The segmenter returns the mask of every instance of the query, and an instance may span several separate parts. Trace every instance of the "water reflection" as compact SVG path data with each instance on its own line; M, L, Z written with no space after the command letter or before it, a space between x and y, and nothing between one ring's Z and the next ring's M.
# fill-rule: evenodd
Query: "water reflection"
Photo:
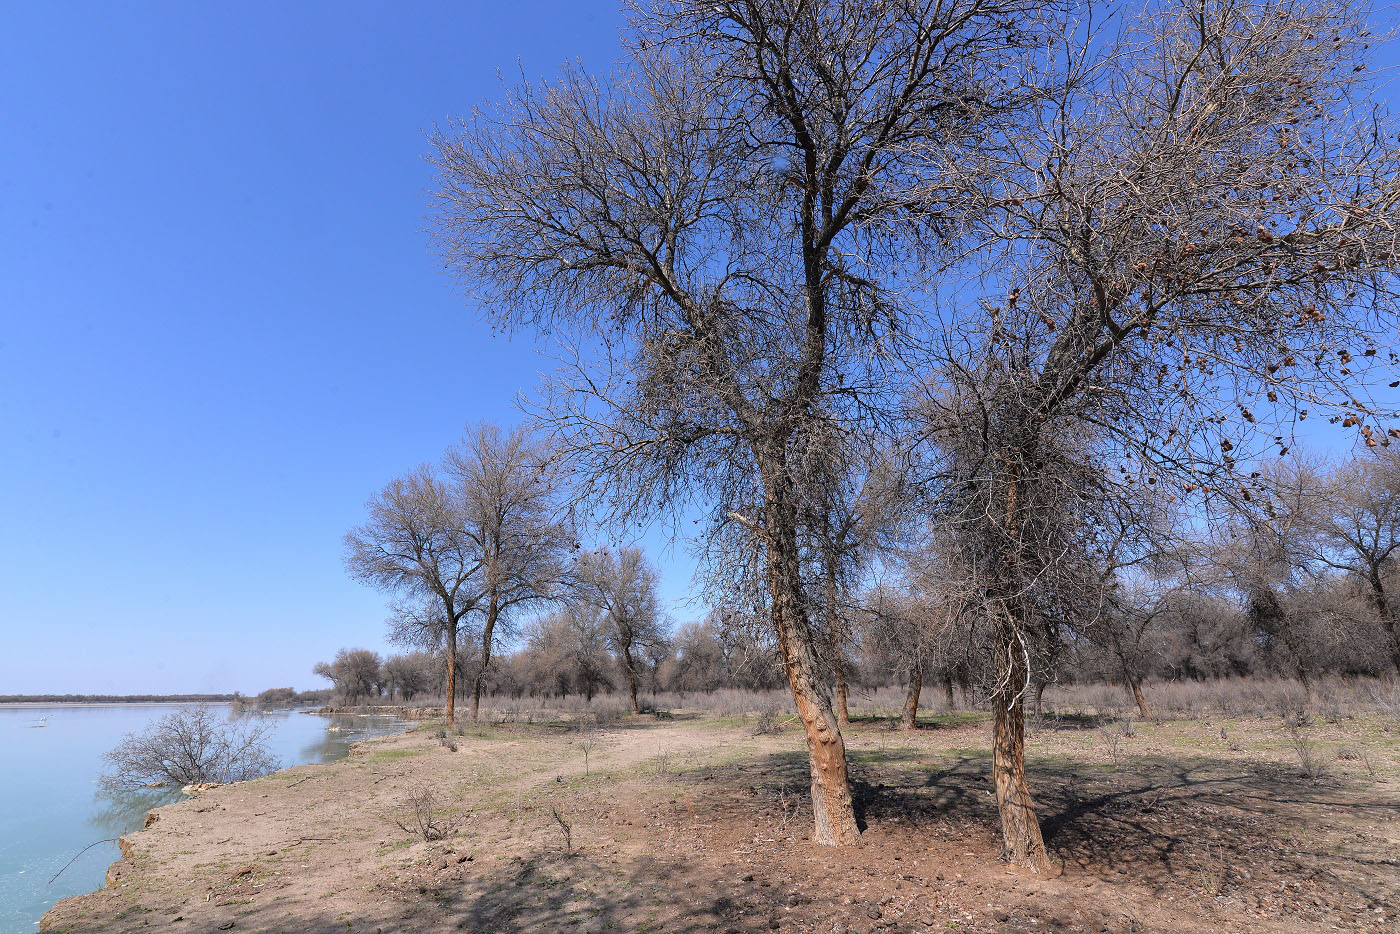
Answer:
M171 803L184 797L180 788L174 786L158 789L146 789L139 791L119 791L99 790L94 797L95 810L90 816L88 822L99 838L116 837L142 827L147 811Z

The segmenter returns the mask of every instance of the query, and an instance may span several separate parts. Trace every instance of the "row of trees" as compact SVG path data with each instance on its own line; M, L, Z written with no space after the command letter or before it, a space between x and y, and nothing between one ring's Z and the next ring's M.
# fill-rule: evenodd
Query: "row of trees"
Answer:
M497 654L481 677L486 694L508 698L582 696L589 700L601 693L624 693L637 711L641 709L640 695L662 692L711 692L725 688L764 690L780 687L785 681L773 646L747 633L725 626L716 615L704 621L685 624L629 654L614 649L619 645L605 616L577 602L556 612L544 614L523 626L518 647ZM413 651L384 658L366 649L342 649L331 663L319 663L314 671L332 682L338 702L356 704L382 698L399 702L445 697L446 659L442 652ZM467 695L483 665L478 650L460 650L454 664L469 677L456 683L459 698ZM884 675L872 670L874 679Z
M497 652L520 637L520 619L530 608L553 607L559 611L532 626L529 635L533 655L550 657L561 674L567 669L589 696L610 679L604 677L600 659L615 653L635 710L639 710L638 685L647 653L662 649L667 625L657 594L657 573L638 548L582 550L563 509L557 453L522 429L507 432L484 424L434 465L423 465L389 483L369 502L370 521L346 535L347 565L352 575L397 596L389 627L392 641L440 653L446 672L447 721L454 722L459 670L470 672L471 720L479 719L480 701ZM349 698L392 689L422 692L423 663L409 655L380 665L373 653L354 649L317 668Z
M1129 691L1145 717L1152 715L1140 687L1149 679L1190 680L1257 675L1296 677L1307 689L1319 675L1381 675L1398 671L1392 590L1396 584L1394 554L1400 546L1400 456L1380 447L1335 467L1293 459L1271 470L1264 505L1246 504L1198 533L1158 539L1172 549L1149 552L1130 576L1108 562L1093 606L1085 606L1071 624L1050 632L1037 657L1036 696L1050 682L1115 681ZM637 693L711 691L721 688L771 688L782 682L781 660L774 644L752 618L724 611L673 630L658 607L656 573L639 550L580 552L556 582L563 605L524 624L492 663L485 664L475 629L455 654L458 696L476 691L512 697L626 692L639 710ZM886 561L878 582L844 594L839 616L849 621L836 647L842 682L869 688L899 683L907 687L906 723L911 726L925 680L937 683L951 700L955 685L965 692L986 688L988 641L945 571L913 537L882 549ZM365 649L349 649L315 668L347 703L383 696L402 701L445 695L446 655L440 651L413 651L384 659ZM287 688L258 694L259 703L293 702L302 697ZM837 697L837 719L846 719L844 697Z
M473 713L496 651L530 606L559 608L540 654L595 626L634 684L650 635L627 621L637 603L622 595L623 560L589 569L565 517L587 514L603 528L704 509L695 538L715 604L766 625L807 735L816 841L840 845L858 840L839 709L869 580L888 575L884 640L916 660L958 657L994 707L993 770L1007 858L1035 870L1050 865L1024 770L1024 699L1108 620L1139 619L1176 599L1166 580L1200 580L1202 527L1218 519L1251 530L1228 588L1249 587L1253 625L1284 633L1300 564L1281 558L1268 529L1296 525L1262 456L1288 453L1298 421L1332 419L1372 449L1390 444L1371 393L1398 359L1380 340L1393 331L1399 153L1394 126L1371 99L1365 14L1341 0L1160 0L1137 10L1003 0L658 0L635 8L624 61L605 77L569 67L555 83L526 84L436 133L435 239L449 270L496 325L547 334L560 361L534 414L541 439L483 429L443 459L395 481L370 503L371 521L347 537L351 573L399 596L392 625L401 639L444 646L451 718L459 636L469 627L480 648ZM1392 635L1381 558L1378 614ZM1110 625L1099 644L1131 633L1127 623Z

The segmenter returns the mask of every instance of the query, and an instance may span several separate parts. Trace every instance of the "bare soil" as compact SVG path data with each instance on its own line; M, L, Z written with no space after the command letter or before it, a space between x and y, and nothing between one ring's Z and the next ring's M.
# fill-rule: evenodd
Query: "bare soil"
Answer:
M579 931L1251 931L1396 930L1400 911L1400 726L1372 720L1313 726L1303 732L1321 772L1306 778L1292 739L1276 720L1139 723L1124 737L1119 725L1082 717L1043 722L1032 733L1029 764L1048 844L1065 862L1064 874L1047 879L1013 870L1000 860L985 720L975 713L926 719L917 733L894 732L882 721L858 723L848 732L864 843L840 851L810 844L806 757L799 728L755 736L754 722L681 713L667 720L635 716L595 730L564 724L472 728L443 745L432 722L411 733L364 744L344 762L285 770L265 779L220 787L159 810L149 829L128 836L105 890L59 903L42 921L46 932L209 931L294 932ZM404 801L426 787L447 805L433 816L456 825L445 839L426 842L397 826L411 818Z

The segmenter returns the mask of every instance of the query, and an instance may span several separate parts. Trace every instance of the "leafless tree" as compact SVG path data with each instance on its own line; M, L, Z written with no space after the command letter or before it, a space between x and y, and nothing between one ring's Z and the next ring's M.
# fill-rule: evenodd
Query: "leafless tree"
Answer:
M609 647L610 631L605 615L590 604L574 600L560 610L534 621L526 635L527 645L539 670L538 675L557 694L582 693L589 702L603 689L611 687Z
M661 0L636 14L627 39L629 59L604 81L571 67L555 85L516 87L498 109L483 110L437 134L437 243L449 267L503 326L558 329L563 357L547 414L591 492L633 520L698 497L713 505L709 525L742 522L762 545L772 624L809 746L817 842L847 845L858 838L841 732L819 667L826 640L804 587L799 536L802 491L837 468L831 459L846 440L876 426L901 394L894 370L917 315L891 284L896 270L941 247L948 229L927 181L927 147L958 148L983 140L987 114L1007 95L1002 62L1026 39L1031 4L1013 0L911 3L906 0L822 0L815 2Z
M1059 563L1053 522L1042 525L1036 541L1027 534L1052 502L1095 506L1070 484L1103 490L1097 466L1108 465L1118 486L1170 484L1177 495L1245 500L1253 493L1240 465L1265 448L1287 451L1291 420L1328 412L1374 444L1386 443L1363 386L1397 358L1376 346L1392 311L1389 276L1395 266L1397 169L1394 131L1369 99L1364 53L1371 38L1361 11L1339 0L1181 1L1124 14L1118 36L1071 29L1050 64L1042 106L1001 127L1002 149L981 163L965 158L968 193L989 196L974 216L994 248L984 274L981 309L958 304L960 335L947 341L933 429L961 435L967 469L952 475L977 493L968 500L988 556L983 592L998 629L994 767L1007 856L1016 863L1040 869L1049 863L1025 778L1021 697L1031 678L1031 646L1040 615L1032 594Z
M905 0L736 1L662 0L633 17L627 62L605 81L570 68L555 85L517 87L498 110L480 112L437 134L437 242L448 264L505 326L534 325L588 338L566 341L550 414L590 490L633 519L698 496L715 505L710 522L743 521L764 548L771 618L811 752L816 841L849 844L858 837L840 729L818 667L825 640L804 591L798 541L801 489L832 466L831 453L880 414L900 389L885 371L909 331L912 312L885 285L893 264L942 241L938 210L910 199L919 141L953 147L980 138L983 109L1000 93L1003 50L1019 41L1015 2L910 3Z
M422 465L405 475L392 480L368 502L369 521L345 535L347 571L358 580L405 598L396 608L390 625L399 639L446 650L447 668L445 717L450 726L455 716L457 644L469 614L482 601L482 553L467 533L464 498L432 468Z
M620 657L627 682L633 713L640 713L637 689L639 653L666 643L666 621L659 604L657 573L637 547L624 547L615 554L611 549L602 549L581 555L574 569L575 585L579 599L595 607L604 614L609 628L609 640L614 651Z
M864 597L860 605L863 633L862 642L868 654L881 660L881 667L903 679L906 695L900 726L909 731L917 728L917 713L926 677L935 676L951 685L950 672L958 664L955 660L967 654L969 643L966 631L961 595L951 586L949 576L932 567L929 561L909 560L916 556L910 555L898 569L897 576L878 582Z
M337 694L348 704L355 704L360 698L377 696L383 681L380 655L372 651L358 648L349 649L341 648L331 662L321 662L314 666L313 673L333 682Z
M494 425L482 424L446 454L445 469L461 499L462 533L479 569L479 596L471 608L480 613L480 656L472 686L471 721L478 721L482 690L495 647L514 634L512 623L521 611L559 598L564 575L563 558L573 541L561 516L558 474L548 448L532 439L527 430L519 428L505 433Z
M1330 566L1347 572L1362 584L1389 643L1386 647L1393 667L1400 673L1400 610L1389 589L1389 579L1394 573L1396 551L1400 549L1400 460L1393 451L1377 448L1335 472L1320 492L1314 518L1321 560Z
M393 656L385 660L382 667L384 684L386 691L404 700L411 700L416 696L434 690L437 683L437 673L438 660L428 653L422 652L411 652L406 654Z
M210 782L223 784L259 777L275 770L279 763L264 743L272 730L271 724L258 718L242 718L235 722L220 723L213 710L206 705L182 709L162 717L143 732L126 734L115 748L102 755L108 769L99 779L103 787L112 790L135 790L157 781L180 785Z

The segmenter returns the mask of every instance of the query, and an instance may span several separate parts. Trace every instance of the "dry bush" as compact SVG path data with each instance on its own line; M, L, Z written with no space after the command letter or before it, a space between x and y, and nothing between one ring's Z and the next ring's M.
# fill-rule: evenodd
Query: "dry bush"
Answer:
M394 822L401 830L419 837L426 842L445 839L454 833L462 821L460 817L447 816L435 793L430 788L422 788L410 794L401 804L402 816L394 817Z
M1311 702L1305 689L1294 680L1261 677L1220 679L1205 681L1151 682L1143 687L1155 715L1165 718L1196 719L1211 716L1296 719L1316 714L1330 721L1363 716L1400 717L1400 684L1392 679L1363 678L1359 679L1325 678L1316 681ZM1046 708L1062 713L1102 716L1124 716L1135 707L1130 696L1121 687L1099 683L1054 684L1046 691Z
M1122 740L1132 735L1131 728L1125 721L1116 721L1101 729L1101 733L1104 739L1105 745L1115 769L1120 766L1122 750Z
M159 782L177 785L208 783L222 784L260 777L278 769L279 763L264 743L272 730L271 724L259 718L241 718L235 721L221 723L210 706L196 706L175 711L155 722L143 732L126 734L117 746L101 756L110 769L99 777L100 784L109 791L138 789Z
M752 731L754 736L781 733L782 727L779 711L774 707L766 710L760 714L759 718Z
M1306 780L1315 782L1326 778L1328 774L1327 767L1318 753L1317 746L1303 733L1303 728L1306 724L1290 722L1288 726L1290 741L1298 760L1301 773Z

